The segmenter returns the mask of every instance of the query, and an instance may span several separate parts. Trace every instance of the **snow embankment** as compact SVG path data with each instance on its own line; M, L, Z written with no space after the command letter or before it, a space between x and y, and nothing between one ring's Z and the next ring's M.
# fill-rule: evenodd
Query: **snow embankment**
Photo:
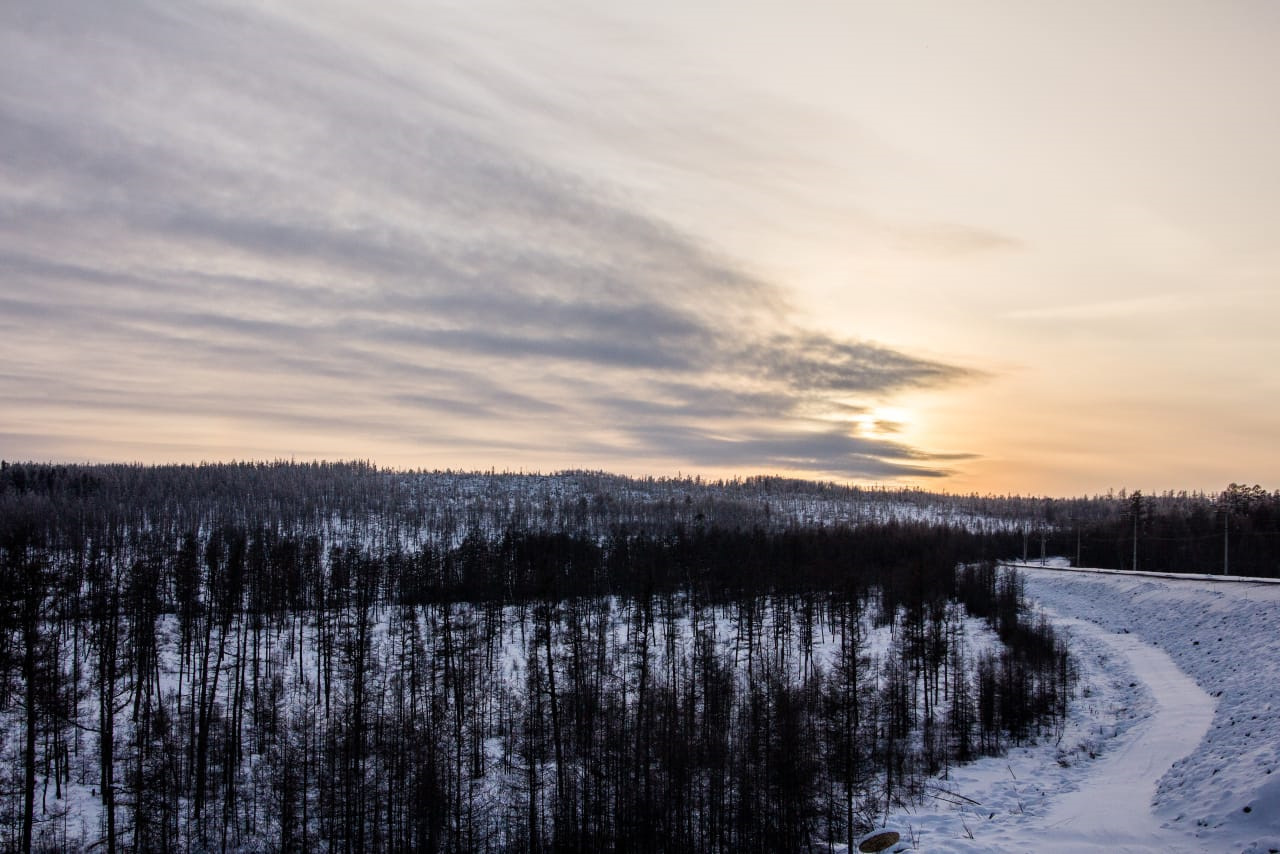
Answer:
M1037 743L1012 746L1007 755L957 767L931 785L931 797L922 807L889 816L889 825L903 833L902 851L970 852L1280 852L1280 584L1108 572L1062 571L1021 565L1027 592L1067 634L1080 675L1079 692L1061 731Z
M1089 768L1080 788L1052 801L1042 824L1045 837L1053 839L1056 852L1181 850L1186 841L1183 833L1165 826L1152 809L1158 781L1175 763L1192 753L1210 727L1216 702L1179 669L1166 653L1131 634L1112 634L1081 620L1060 618L1056 622L1078 638L1087 633L1108 646L1138 677L1150 694L1150 711L1129 737L1121 739Z
M1057 613L1087 620L1113 635L1136 638L1159 649L1217 703L1205 735L1165 772L1153 764L1145 773L1158 774L1152 810L1164 828L1180 832L1185 840L1182 846L1152 845L1162 851L1280 851L1280 680L1280 585L1239 581L1227 585L1215 580L1112 573L1096 574L1023 567L1029 595ZM1195 703L1193 688L1161 685L1167 675L1144 654L1130 657L1135 675L1155 696L1151 727L1161 727ZM1138 771L1144 756L1122 740L1113 750L1124 766L1119 770L1101 761L1096 783L1105 787L1117 774Z

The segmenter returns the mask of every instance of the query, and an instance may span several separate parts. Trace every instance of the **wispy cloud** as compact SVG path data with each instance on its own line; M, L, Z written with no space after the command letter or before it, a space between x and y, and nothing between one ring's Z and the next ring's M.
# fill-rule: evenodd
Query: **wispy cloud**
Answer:
M1200 295L1176 294L1161 294L1144 297L1139 297L1050 306L1009 311L1004 315L1010 319L1031 320L1089 321L1127 318L1184 311L1205 303Z
M928 225L900 226L892 229L896 236L896 244L907 252L918 255L936 257L944 260L983 253L1013 251L1023 248L1022 241L1012 236L993 230L951 223L936 223Z
M0 237L0 354L8 368L0 374L1 430L17 448L72 447L70 419L57 444L30 444L30 419L57 420L69 412L131 414L142 436L160 415L231 419L253 431L257 448L273 448L273 431L307 430L358 454L386 439L451 447L519 449L535 461L595 456L879 477L936 476L949 460L816 420L848 409L847 399L962 381L970 371L877 345L820 334L783 321L786 293L600 187L551 166L475 119L480 90L515 98L511 76L448 40L432 45L412 74L399 74L382 62L381 44L340 45L321 31L248 7L18 2L0 12ZM964 252L1001 242L982 234L943 234L925 238ZM156 446L184 447L171 433L155 432Z

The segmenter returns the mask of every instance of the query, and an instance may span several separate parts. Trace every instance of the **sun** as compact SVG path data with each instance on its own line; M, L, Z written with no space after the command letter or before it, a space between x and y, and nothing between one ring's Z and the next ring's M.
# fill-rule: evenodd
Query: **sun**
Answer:
M914 423L915 419L911 410L896 406L876 406L857 416L854 421L860 433L867 436L882 437L898 435L908 430Z

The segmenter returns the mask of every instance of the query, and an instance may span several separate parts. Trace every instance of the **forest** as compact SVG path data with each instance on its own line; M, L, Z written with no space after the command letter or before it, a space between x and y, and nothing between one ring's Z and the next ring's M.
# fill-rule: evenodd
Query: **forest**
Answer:
M939 502L911 492L870 493L778 480L708 484L694 480L642 481L589 473L556 476L394 472L361 463L281 463L165 467L5 465L0 476L0 841L5 850L187 851L807 851L851 844L896 807L950 794L945 779L952 765L1061 732L1075 678L1067 644L1028 606L1018 575L993 563L1022 548L1024 526L1005 503Z
M1280 577L1280 492L1232 483L1219 494L1185 493L1143 494L1140 490L1091 500L1069 500L1046 503L1044 518L1033 529L1031 555L1039 554L1043 537L1047 553L1070 557L1077 565L1117 569L1185 573L1226 574L1269 578Z

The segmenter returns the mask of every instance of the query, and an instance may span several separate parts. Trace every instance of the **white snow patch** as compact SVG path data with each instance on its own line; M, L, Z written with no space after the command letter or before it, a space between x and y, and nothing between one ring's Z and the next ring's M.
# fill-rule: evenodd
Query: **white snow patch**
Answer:
M1123 741L1090 768L1087 780L1080 788L1056 800L1043 823L1046 837L1053 837L1055 850L1090 852L1105 848L1116 851L1176 851L1186 835L1164 828L1152 810L1157 782L1176 762L1192 752L1208 730L1214 714L1215 701L1182 672L1167 654L1132 635L1115 635L1078 620L1060 620L1062 624L1093 633L1127 661L1152 694L1153 712Z
M917 813L893 815L888 822L923 851L989 851L1280 852L1280 639L1274 631L1280 617L1280 585L1239 580L1224 585L1219 578L1071 571L1023 566L1027 590L1071 636L1072 649L1081 670L1081 691L1061 738L953 770L949 779L937 781L933 802Z

